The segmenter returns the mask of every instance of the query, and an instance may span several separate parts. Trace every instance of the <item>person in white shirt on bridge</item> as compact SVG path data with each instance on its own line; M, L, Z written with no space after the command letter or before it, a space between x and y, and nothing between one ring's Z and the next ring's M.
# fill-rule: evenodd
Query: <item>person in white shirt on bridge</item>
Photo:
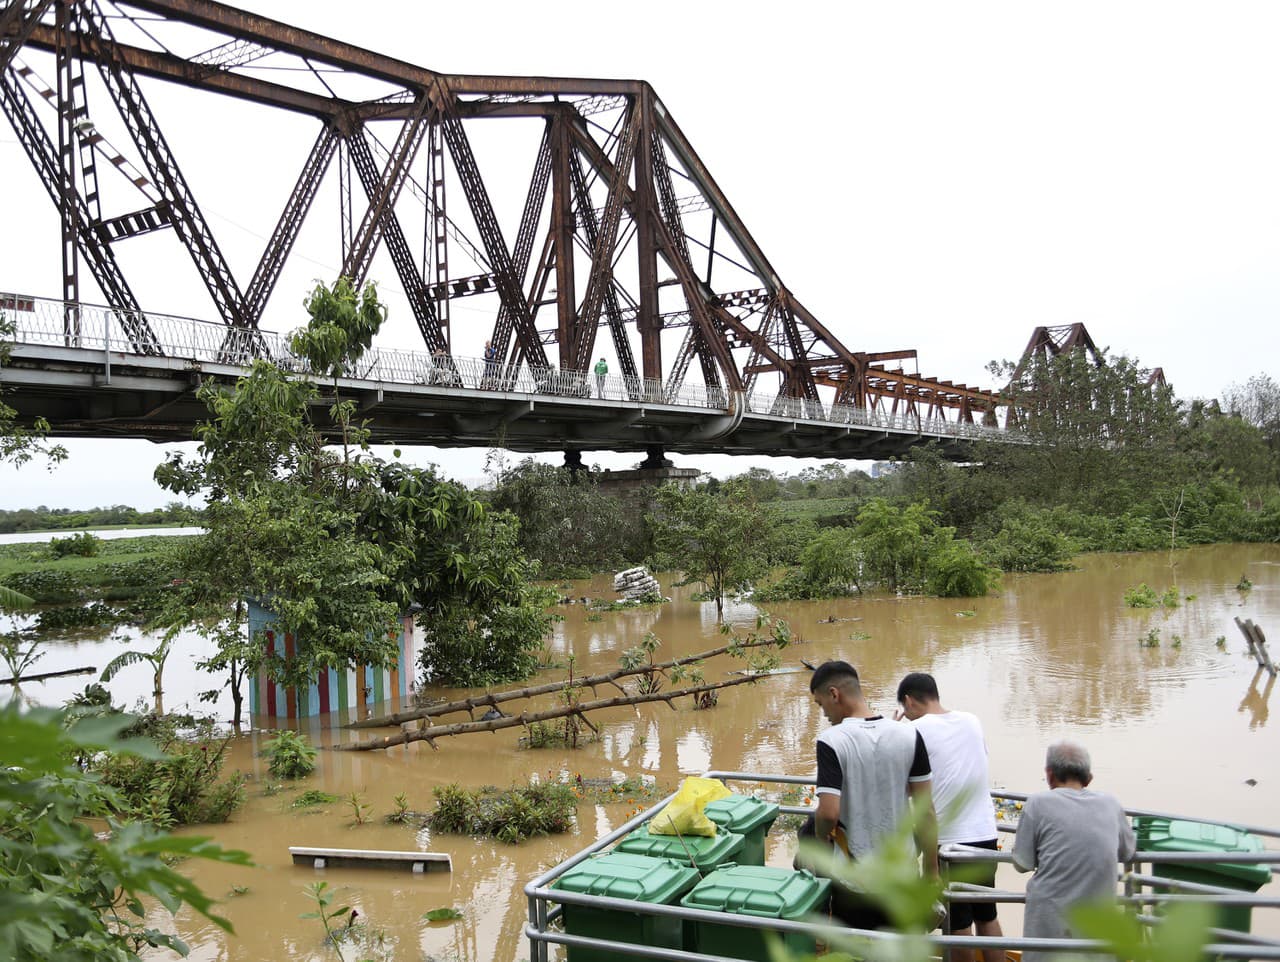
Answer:
M989 786L988 756L982 728L977 717L967 712L946 710L941 703L935 678L925 672L914 672L905 676L898 686L897 697L902 717L912 724L925 743L933 771L933 801L937 815L939 844L963 844L995 850L997 846L997 828ZM950 935L968 935L976 927L977 936L1002 936L995 902L955 902L950 905L945 926ZM975 875L966 875L966 880L994 888L996 862L964 863ZM974 962L973 950L952 949L953 962ZM989 962L1004 962L1004 951L986 949L983 956Z

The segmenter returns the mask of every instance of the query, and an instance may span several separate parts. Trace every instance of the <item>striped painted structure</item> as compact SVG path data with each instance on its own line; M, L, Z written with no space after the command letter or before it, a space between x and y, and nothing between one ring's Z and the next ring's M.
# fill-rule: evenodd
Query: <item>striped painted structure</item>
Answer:
M251 689L250 710L254 715L287 720L312 717L336 712L345 713L352 719L367 717L375 705L381 713L409 708L409 695L415 672L417 653L412 614L404 614L401 619L399 656L396 664L386 668L358 665L342 671L331 669L322 673L306 688L284 686L274 682L262 670L258 673ZM275 614L253 601L248 601L249 636L263 638L268 650L288 659L296 652L294 635L275 631Z

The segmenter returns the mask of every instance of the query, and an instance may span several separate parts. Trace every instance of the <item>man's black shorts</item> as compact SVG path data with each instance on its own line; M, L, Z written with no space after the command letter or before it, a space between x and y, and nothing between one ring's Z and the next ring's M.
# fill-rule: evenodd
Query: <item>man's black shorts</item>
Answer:
M997 907L995 902L954 902L949 904L947 926L948 932L965 931L975 922L989 922L997 919ZM994 888L997 863L993 862L970 862L958 863L950 874L954 877L960 868L964 869L962 881ZM998 849L997 839L993 838L988 840L963 843L976 848Z

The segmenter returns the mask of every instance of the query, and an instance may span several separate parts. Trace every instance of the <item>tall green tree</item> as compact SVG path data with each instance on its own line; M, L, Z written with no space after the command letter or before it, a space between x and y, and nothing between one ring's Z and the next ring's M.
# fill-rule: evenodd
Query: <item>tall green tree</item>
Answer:
M473 682L467 666L496 680L525 674L548 626L529 581L533 569L515 547L507 518L490 514L467 491L420 469L383 461L370 453L367 432L351 423L340 399L328 404L328 422L315 420L326 405L314 383L257 360L232 389L208 384L200 392L212 415L196 432L201 445L194 461L177 455L156 471L158 482L176 492L206 495L205 534L184 542L176 564L188 577L173 589L159 621L172 631L196 620L218 641L219 651L206 666L226 672L238 718L244 678L261 667L283 684L303 684L323 669L390 664L398 655L398 614L419 605L431 671L460 685ZM365 351L384 313L368 287L358 292L342 282L332 291L311 292L312 324L293 338L314 369L334 378ZM296 637L295 653L287 660L267 654L239 625L240 600L255 598L274 613L278 629ZM437 638L470 641L480 657L456 657L451 646L431 643ZM335 421L342 425L344 445L340 455L325 448L325 433Z
M766 571L769 542L777 522L773 509L757 501L750 486L730 482L714 493L704 488L683 488L673 485L662 486L657 492L655 509L649 520L658 552L684 573L686 583L701 583L716 602L717 619L722 619L724 597L727 592L747 586Z
M854 532L861 549L867 575L891 590L918 590L924 582L929 548L936 526L936 513L920 502L900 507L882 498L872 498L859 511Z
M603 570L625 561L643 558L648 554L644 528L636 512L625 511L619 499L600 490L594 471L576 471L527 459L497 475L490 502L494 509L509 511L519 522L518 544L528 556L539 561L545 574L575 569Z
M1070 350L1048 359L1037 357L1019 370L1010 362L990 365L993 373L1007 380L1010 425L1022 433L1028 444L991 444L980 450L981 460L1008 488L1037 504L1065 504L1104 512L1118 504L1132 504L1140 500L1156 478L1177 485L1191 473L1191 464L1179 453L1178 440L1183 424L1180 408L1170 385L1150 382L1150 376L1128 357L1101 355L1097 360L1082 350Z

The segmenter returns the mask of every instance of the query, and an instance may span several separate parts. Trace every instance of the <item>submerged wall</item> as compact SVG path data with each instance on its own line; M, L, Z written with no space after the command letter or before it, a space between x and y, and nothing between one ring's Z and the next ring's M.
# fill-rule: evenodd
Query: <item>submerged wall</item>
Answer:
M256 675L250 693L251 714L278 719L308 718L333 712L346 712L353 718L367 717L376 704L381 712L397 711L408 707L418 654L412 614L401 616L399 636L399 655L396 663L386 669L360 665L340 671L331 669L322 673L306 688L281 685L268 678L264 670ZM275 631L275 614L253 601L248 602L249 637L260 637L268 650L284 658L292 657L297 647L293 634Z

